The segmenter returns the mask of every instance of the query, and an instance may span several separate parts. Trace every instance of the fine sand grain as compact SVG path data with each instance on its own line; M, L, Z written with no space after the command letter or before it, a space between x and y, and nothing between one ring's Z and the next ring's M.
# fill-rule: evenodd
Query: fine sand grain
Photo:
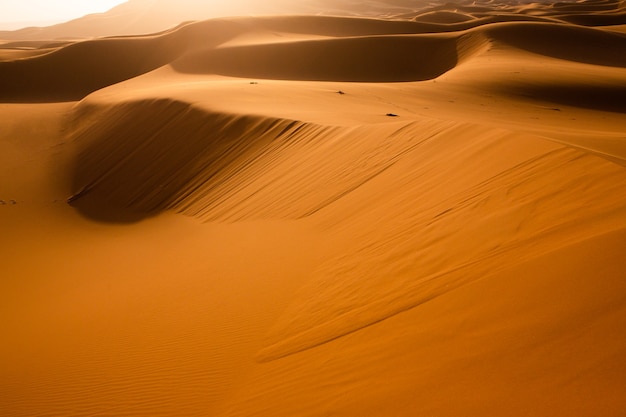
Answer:
M545 4L491 1L413 7L410 2L330 0L260 3L240 0L221 10L183 0L178 15L168 1L131 2L105 13L54 26L0 34L0 332L0 416L154 416L622 416L626 407L626 119L626 14L624 2L605 0Z

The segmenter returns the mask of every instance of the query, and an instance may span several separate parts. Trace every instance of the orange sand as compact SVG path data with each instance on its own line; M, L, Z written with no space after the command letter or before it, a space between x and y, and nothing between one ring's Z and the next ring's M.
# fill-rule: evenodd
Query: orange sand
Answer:
M0 332L0 415L5 416L472 416L621 416L626 408L626 100L626 13L623 2L603 0L545 5L488 2L414 8L406 2L352 2L304 1L291 9L278 2L256 14L275 14L283 8L294 16L229 17L179 25L159 1L144 11L153 34L85 40L67 38L107 34L132 17L128 6L51 28L0 34L0 130ZM254 14L254 6L242 0L240 6Z

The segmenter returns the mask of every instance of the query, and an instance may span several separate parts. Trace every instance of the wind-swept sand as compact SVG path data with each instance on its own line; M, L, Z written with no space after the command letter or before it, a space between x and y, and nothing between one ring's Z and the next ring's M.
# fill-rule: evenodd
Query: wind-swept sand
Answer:
M232 17L189 23L156 34L75 41L7 40L0 46L0 324L0 415L7 416L484 416L621 416L626 408L626 128L626 40L623 1L592 1L546 5L490 3L447 5L420 9L377 2L319 2L339 16Z

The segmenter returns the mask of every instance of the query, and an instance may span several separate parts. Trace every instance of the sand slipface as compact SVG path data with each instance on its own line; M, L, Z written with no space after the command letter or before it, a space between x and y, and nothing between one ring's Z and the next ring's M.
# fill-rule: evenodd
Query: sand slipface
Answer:
M0 416L116 416L439 416L530 415L621 416L626 408L626 258L626 89L625 3L607 0L552 3L464 2L415 6L409 2L314 1L259 3L240 0L221 8L186 0L175 14L172 2L130 2L108 12L53 27L0 33L0 324Z

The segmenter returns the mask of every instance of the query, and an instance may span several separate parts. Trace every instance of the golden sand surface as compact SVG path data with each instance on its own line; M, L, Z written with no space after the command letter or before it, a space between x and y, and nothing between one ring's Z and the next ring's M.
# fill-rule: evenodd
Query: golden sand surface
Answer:
M240 1L235 15L183 23L166 2L151 2L156 9L134 9L141 1L55 27L0 33L0 342L0 416L141 416L623 416L626 405L626 13L624 1L604 0L553 3L467 2L414 6L409 1L302 1L298 7L276 2L256 13L252 2Z

